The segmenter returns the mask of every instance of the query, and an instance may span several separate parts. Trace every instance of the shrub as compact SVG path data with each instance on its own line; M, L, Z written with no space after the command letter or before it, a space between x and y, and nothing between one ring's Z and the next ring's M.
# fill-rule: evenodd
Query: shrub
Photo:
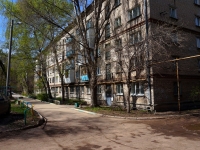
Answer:
M37 95L37 99L38 99L42 101L48 101L48 95L45 93L41 93Z
M35 94L31 94L27 97L34 99L38 98L37 97Z

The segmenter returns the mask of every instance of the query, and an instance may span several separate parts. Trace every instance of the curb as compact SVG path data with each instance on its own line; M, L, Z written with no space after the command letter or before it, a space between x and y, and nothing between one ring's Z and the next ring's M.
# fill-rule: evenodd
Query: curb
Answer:
M116 118L122 119L137 120L148 120L159 119L163 119L176 118L186 116L195 116L192 114L176 115L166 115L162 116L148 117L124 117L118 116L106 115L97 113L84 110L77 108L70 108L75 110L77 111L90 114L95 115L99 115L101 117Z

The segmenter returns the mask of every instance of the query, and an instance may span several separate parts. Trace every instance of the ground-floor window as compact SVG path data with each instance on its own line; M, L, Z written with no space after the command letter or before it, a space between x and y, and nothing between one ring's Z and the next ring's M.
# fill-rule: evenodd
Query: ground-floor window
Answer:
M144 95L144 88L143 83L139 82L134 82L136 83L132 83L131 88L131 95Z
M81 93L84 94L84 86L81 86Z
M123 88L122 84L118 84L117 83L116 88L117 95L123 95Z
M87 94L91 94L90 89L89 85L88 87L87 85Z
M73 94L74 92L74 87L70 87L70 93Z

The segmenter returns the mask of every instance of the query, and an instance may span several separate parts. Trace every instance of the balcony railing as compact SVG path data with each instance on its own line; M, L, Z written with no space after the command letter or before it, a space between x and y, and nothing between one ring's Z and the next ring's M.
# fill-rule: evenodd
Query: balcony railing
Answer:
M89 81L88 75L82 75L81 77L81 81L85 82L83 81Z
M66 54L66 55L68 58L73 56L74 54L74 50L69 50L71 51L67 51Z

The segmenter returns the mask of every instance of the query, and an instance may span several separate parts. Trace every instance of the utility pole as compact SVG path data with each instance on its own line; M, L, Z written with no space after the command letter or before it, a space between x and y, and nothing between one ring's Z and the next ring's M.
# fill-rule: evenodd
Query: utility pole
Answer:
M7 70L6 85L6 96L9 96L8 91L8 89L10 85L9 86L10 82L10 70L11 56L12 46L12 42L13 28L13 24L14 20L11 20L10 31L10 41L9 46L8 59Z
M177 82L177 87L178 101L178 109L180 113L180 88L179 75L179 71L178 60L174 61L176 62L176 68Z

